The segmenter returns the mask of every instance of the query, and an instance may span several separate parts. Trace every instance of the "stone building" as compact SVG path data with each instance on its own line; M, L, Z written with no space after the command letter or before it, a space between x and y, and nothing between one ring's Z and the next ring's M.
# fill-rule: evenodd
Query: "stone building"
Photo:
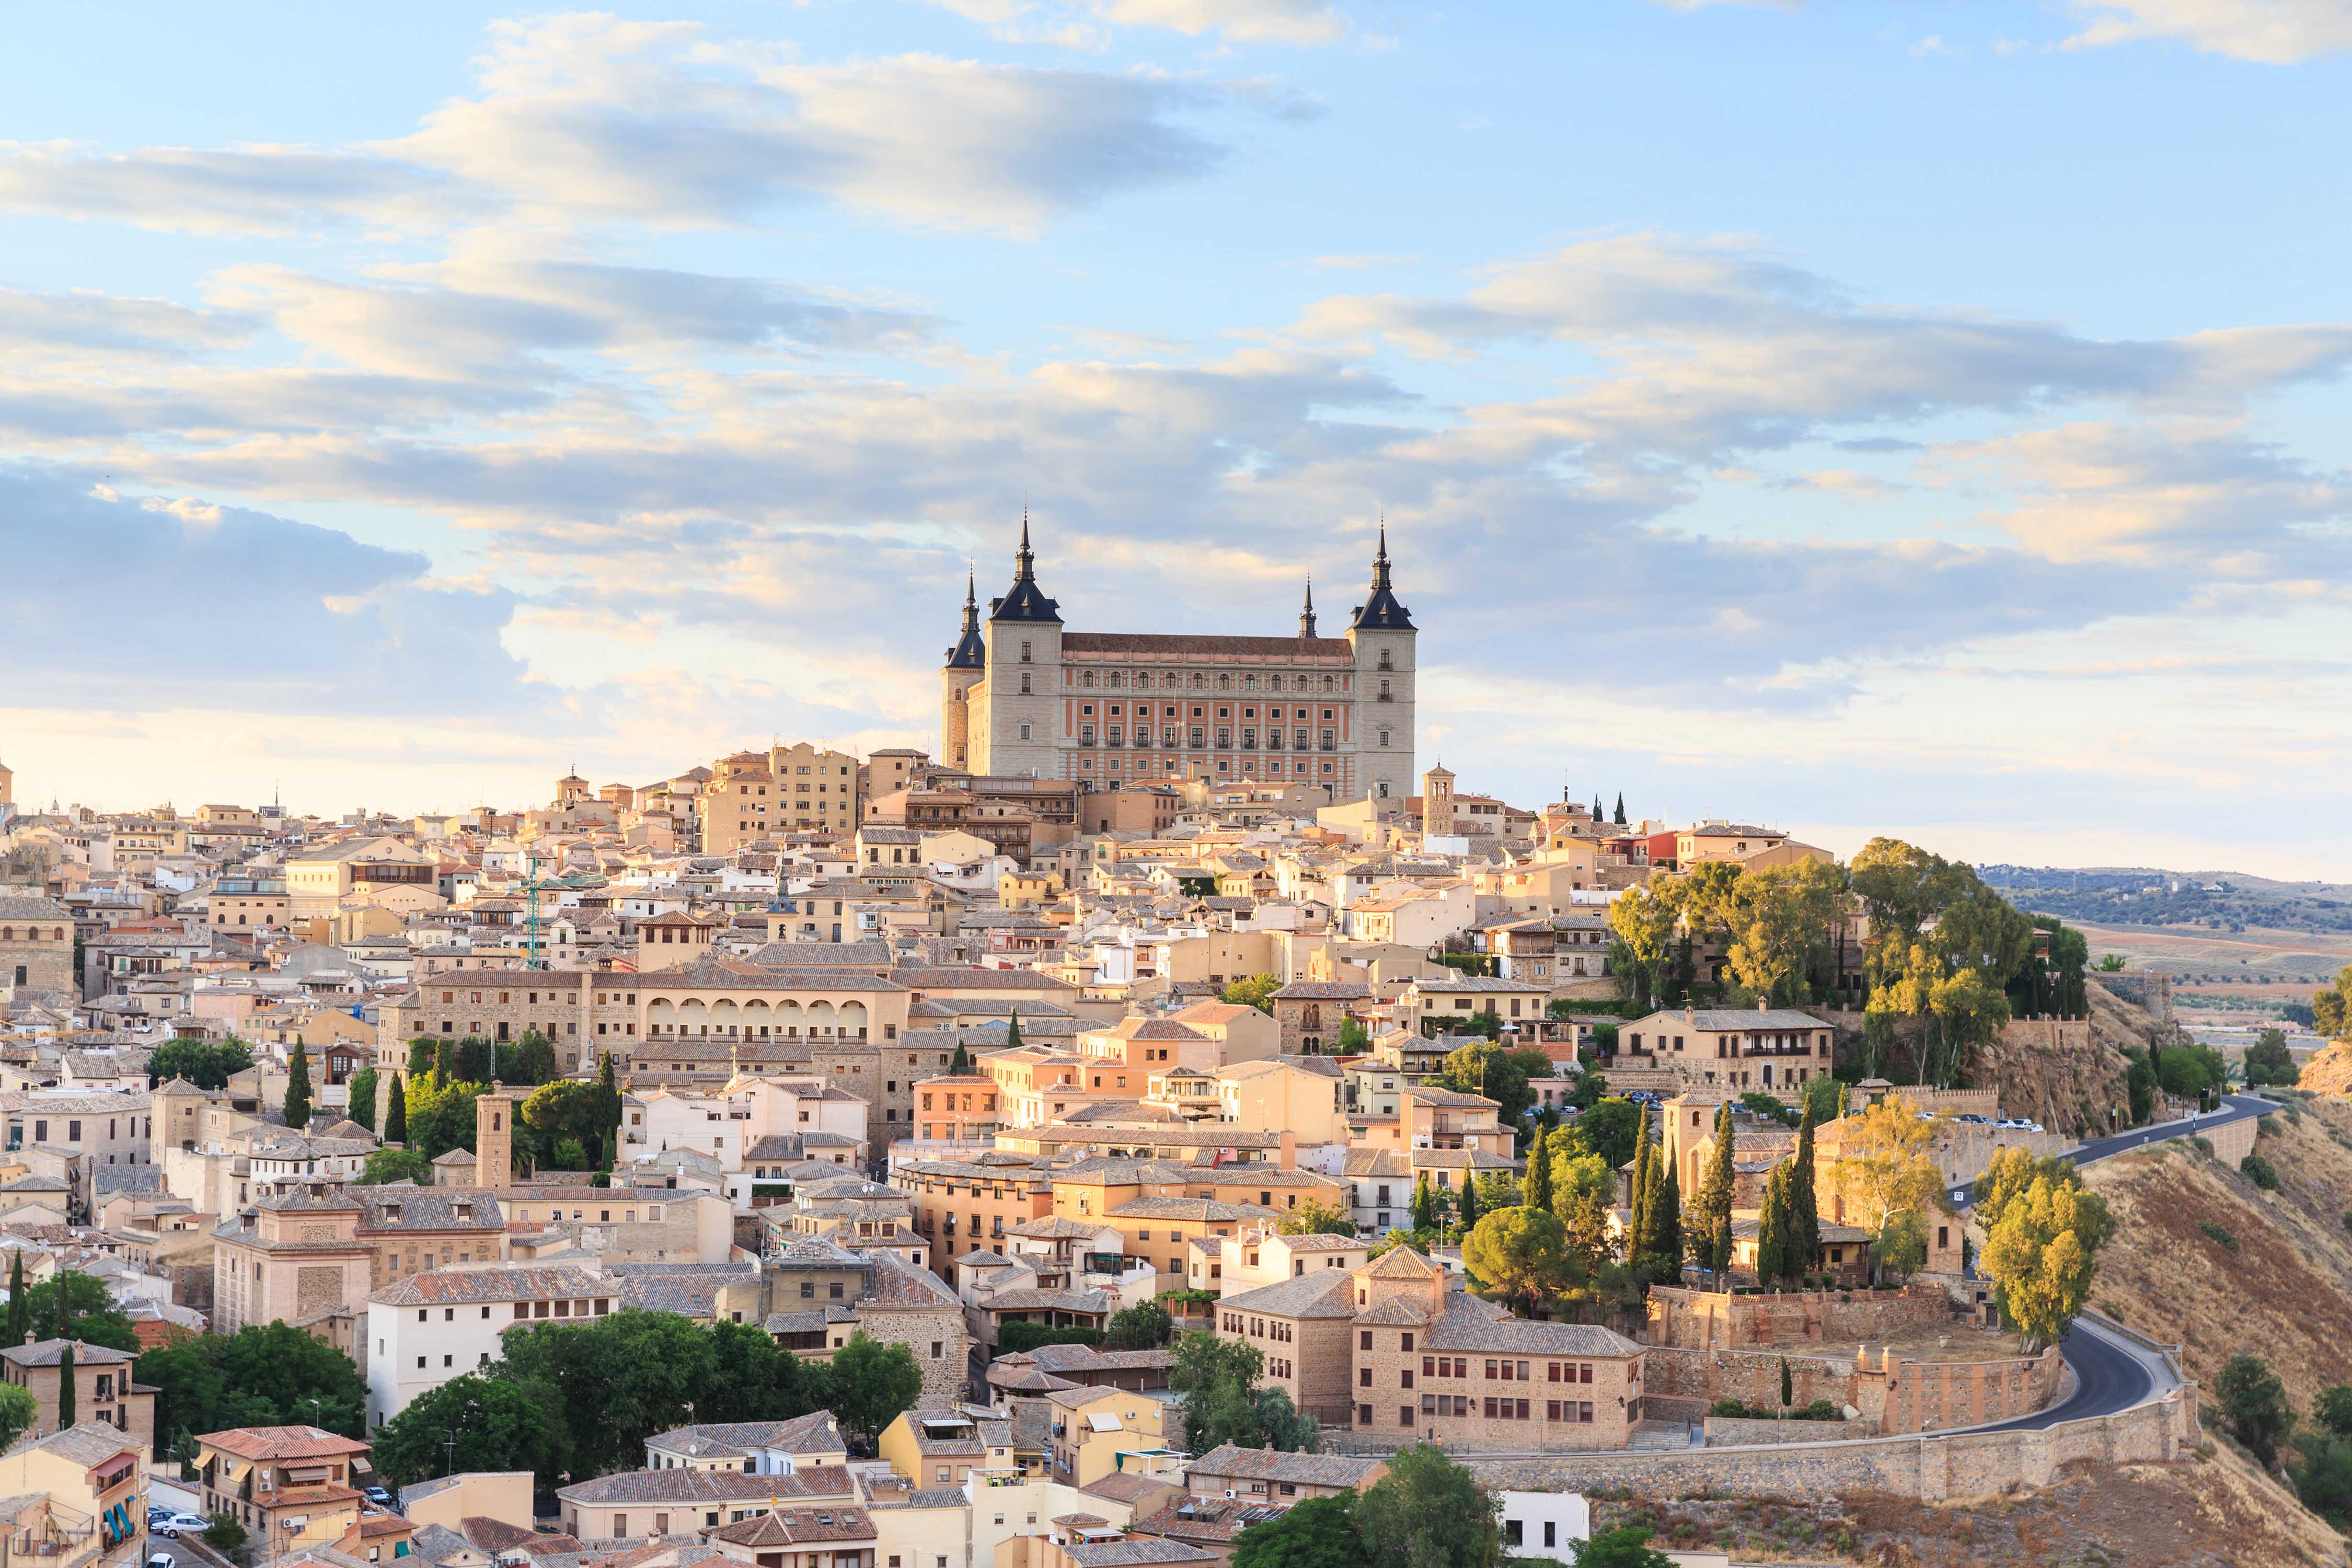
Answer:
M1405 797L1412 792L1416 626L1393 591L1383 529L1369 593L1339 638L1318 636L1310 593L1294 637L1237 637L1070 632L1037 583L1025 517L1013 584L982 614L969 584L961 636L942 668L942 760L975 773L1070 781L1093 791L1200 777L1218 783L1309 783L1332 801Z
M1270 1378L1291 1392L1296 1403L1360 1436L1405 1445L1432 1440L1465 1452L1622 1447L1643 1415L1642 1347L1602 1326L1528 1321L1468 1292L1410 1247L1399 1247L1358 1270L1307 1274L1218 1302L1216 1332L1255 1344L1267 1355ZM1345 1394L1333 1387L1334 1363L1345 1354Z
M0 988L58 991L79 994L74 973L75 916L66 907L34 889L0 888Z
M149 1447L152 1445L156 1389L133 1383L134 1354L100 1346L58 1339L0 1348L0 1378L32 1394L39 1408L29 1430L37 1433L58 1429L64 1353L69 1343L74 1354L75 1409L77 1421L110 1425Z

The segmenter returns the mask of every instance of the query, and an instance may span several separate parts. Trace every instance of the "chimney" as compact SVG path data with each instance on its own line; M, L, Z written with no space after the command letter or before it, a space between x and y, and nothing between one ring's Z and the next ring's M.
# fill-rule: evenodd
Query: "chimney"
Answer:
M1695 1025L1696 1021L1696 1015L1695 1005L1686 1002L1685 1008L1685 1016L1686 1024Z
M1769 1011L1769 997L1759 997L1757 1004L1757 1010L1760 1013Z

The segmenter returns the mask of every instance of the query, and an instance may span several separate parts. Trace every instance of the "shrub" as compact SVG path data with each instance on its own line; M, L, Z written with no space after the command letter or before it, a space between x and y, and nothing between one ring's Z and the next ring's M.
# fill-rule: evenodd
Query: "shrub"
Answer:
M245 1545L248 1537L247 1528L234 1516L226 1512L213 1514L202 1534L206 1542L224 1554L233 1554Z
M2209 1221L2200 1223L2200 1229L2210 1238L2234 1253L2239 1250L2239 1247L2231 1232L2219 1224Z
M2210 1157L2213 1152L2211 1142L2202 1135L2191 1137L2188 1142L2190 1147L2200 1155Z
M2250 1153L2240 1162L2241 1173L2259 1188L2265 1191L2277 1191L2279 1184L2277 1175L2270 1163L2258 1153Z
M1818 1421L1831 1421L1842 1419L1842 1413L1832 1402L1825 1398L1813 1400L1796 1414L1800 1419Z
M1747 1416L1748 1408L1739 1399L1727 1397L1718 1400L1710 1407L1709 1414L1714 1416L1734 1418Z
M2352 1231L2352 1209L2347 1209L2342 1216L2344 1226L2348 1231Z

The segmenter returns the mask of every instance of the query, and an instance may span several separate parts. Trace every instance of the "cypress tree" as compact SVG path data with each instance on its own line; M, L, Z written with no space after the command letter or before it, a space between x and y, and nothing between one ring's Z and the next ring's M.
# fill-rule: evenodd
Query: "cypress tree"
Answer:
M1810 1096L1800 1125L1790 1184L1790 1217L1786 1252L1792 1266L1788 1271L1801 1278L1811 1273L1819 1258L1820 1226L1816 1189L1814 1107Z
M1434 1227L1434 1211L1433 1191L1428 1174L1425 1170L1419 1175L1412 1205L1412 1228L1418 1231L1426 1231Z
M1465 1178L1461 1192L1459 1205L1459 1226L1465 1237L1475 1225L1480 1215L1480 1201L1475 1175L1465 1169Z
M614 1068L610 1050L602 1054L598 1079L600 1138L602 1142L600 1169L609 1171L614 1166L619 1148L623 1110L622 1100L616 1085Z
M1626 826L1628 820L1626 816L1623 797L1621 790L1617 796L1613 817L1614 824L1618 826Z
M971 1071L971 1062L966 1047L962 1042L959 1040L950 1066L950 1074L955 1075L969 1075Z
M58 1428L61 1431L76 1425L77 1417L73 1344L68 1342L61 1352L58 1402ZM61 1276L61 1317L63 1312L62 1279Z
M23 1345L31 1332L30 1307L24 1278L22 1248L13 1252L8 1289L7 1343L11 1346Z
M1637 1132L1637 1147L1630 1193L1629 1237L1640 1237L1643 1233L1643 1215L1650 1194L1649 1180L1654 1157L1649 1137L1650 1125L1648 1105L1644 1103L1641 1106Z
M311 1094L306 1047L298 1040L289 1059L289 1079L283 1100L283 1112L288 1127L299 1131L307 1126L311 1115Z
M434 1070L437 1083L445 1084L452 1080L456 1075L457 1043L453 1039L445 1038L436 1041Z
M1719 1106L1708 1170L1702 1182L1694 1207L1691 1242L1694 1259L1719 1275L1728 1262L1730 1212L1734 1189L1732 1119L1729 1100Z
M1759 1285L1770 1289L1785 1273L1789 1184L1785 1174L1790 1168L1785 1164L1776 1167L1767 1178L1759 1223L1756 1273Z
M1670 1259L1679 1260L1684 1247L1678 1173L1672 1163L1661 1161L1666 1167L1659 1201L1654 1207L1652 1217L1653 1229L1660 1236L1664 1255Z
M1601 796L1597 793L1593 800L1591 815L1596 823L1605 820Z
M1522 1204L1528 1208L1547 1210L1550 1209L1553 1186L1549 1133L1539 1130L1530 1142L1522 1190Z
M1793 1405L1793 1384L1791 1369L1787 1359L1784 1355L1780 1362L1780 1404L1784 1407Z
M1020 1032L1017 1015L1017 1005L1008 1005L1008 1028L1006 1039L1006 1046L1008 1049L1019 1048L1023 1043Z
M404 1081L402 1076L394 1073L390 1083L383 1138L386 1144L405 1144L407 1138Z

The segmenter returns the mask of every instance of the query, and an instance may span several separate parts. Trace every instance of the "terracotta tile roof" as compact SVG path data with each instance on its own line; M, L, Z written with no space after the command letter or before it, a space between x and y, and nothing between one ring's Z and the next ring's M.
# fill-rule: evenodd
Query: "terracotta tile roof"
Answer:
M366 1442L344 1437L310 1425L228 1429L197 1436L196 1443L247 1459L263 1461L335 1457L367 1453L371 1446Z

